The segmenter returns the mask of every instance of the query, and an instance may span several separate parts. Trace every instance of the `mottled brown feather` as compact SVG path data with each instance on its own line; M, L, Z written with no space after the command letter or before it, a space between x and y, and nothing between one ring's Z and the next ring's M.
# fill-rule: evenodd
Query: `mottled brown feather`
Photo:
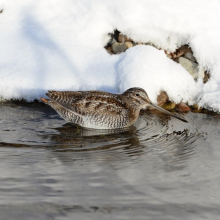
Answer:
M120 95L117 95L105 92L98 91L80 92L75 92L69 91L65 92L53 91L48 91L47 96L53 100L57 102L68 110L76 112L77 114L84 115L96 112L99 112L100 115L112 114L115 115L120 114L124 111L126 111L126 105L120 99Z

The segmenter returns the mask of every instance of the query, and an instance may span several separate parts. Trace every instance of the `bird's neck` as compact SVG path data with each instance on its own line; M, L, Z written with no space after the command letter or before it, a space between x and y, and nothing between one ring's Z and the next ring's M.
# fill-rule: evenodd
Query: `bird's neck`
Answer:
M121 99L126 109L130 109L134 112L138 111L139 114L140 109L138 105L136 105L136 103L134 101L127 97L125 97L122 95L120 95L120 99Z
M125 104L127 109L129 109L130 114L136 117L138 117L140 112L140 107L131 101L127 100L126 100Z
M139 117L140 109L134 108L130 107L132 108L129 108L129 113L128 111L129 117L129 126L133 124L137 121L138 117Z
M129 117L129 125L131 125L135 123L137 121L140 111L141 108L137 105L131 100L126 97L121 97L122 102L123 100L124 106L127 109Z

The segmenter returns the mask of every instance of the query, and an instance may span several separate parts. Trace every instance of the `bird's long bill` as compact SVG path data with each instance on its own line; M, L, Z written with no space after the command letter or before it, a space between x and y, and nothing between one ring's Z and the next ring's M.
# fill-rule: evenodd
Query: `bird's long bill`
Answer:
M148 104L154 107L154 108L162 112L167 114L168 115L176 118L184 122L188 123L188 121L170 112L158 106L151 102Z

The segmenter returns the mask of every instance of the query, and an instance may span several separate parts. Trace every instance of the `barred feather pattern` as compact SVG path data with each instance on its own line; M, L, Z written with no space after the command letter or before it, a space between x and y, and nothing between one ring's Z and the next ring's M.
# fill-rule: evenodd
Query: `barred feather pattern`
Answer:
M48 91L47 96L51 99L46 103L57 111L59 115L67 121L72 123L77 124L83 127L101 129L109 129L122 128L130 126L135 123L138 117L141 108L146 107L147 103L146 98L145 100L146 93L143 89L139 88L133 88L128 90L122 94L115 94L99 91Z

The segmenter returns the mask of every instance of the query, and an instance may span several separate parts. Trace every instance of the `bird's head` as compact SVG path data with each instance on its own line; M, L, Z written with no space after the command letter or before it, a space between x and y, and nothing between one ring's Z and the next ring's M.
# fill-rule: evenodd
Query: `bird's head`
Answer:
M127 90L123 93L122 94L123 98L124 96L125 98L131 107L137 109L137 110L144 109L148 106L151 106L160 111L167 114L168 115L176 118L184 122L188 122L188 121L180 117L175 114L173 114L170 112L154 104L149 98L145 90L141 88L137 87L134 87Z

